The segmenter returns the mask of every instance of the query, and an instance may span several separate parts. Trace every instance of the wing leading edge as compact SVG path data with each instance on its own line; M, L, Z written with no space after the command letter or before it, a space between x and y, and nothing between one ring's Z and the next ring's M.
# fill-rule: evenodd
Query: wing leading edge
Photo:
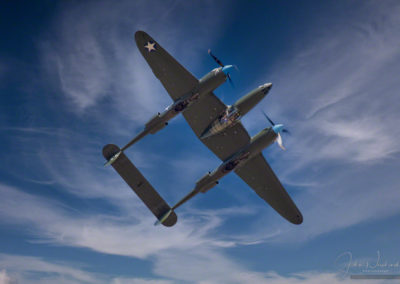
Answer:
M264 200L283 217L293 224L300 224L304 221L301 213L274 173L261 153L260 153L234 172L244 181Z

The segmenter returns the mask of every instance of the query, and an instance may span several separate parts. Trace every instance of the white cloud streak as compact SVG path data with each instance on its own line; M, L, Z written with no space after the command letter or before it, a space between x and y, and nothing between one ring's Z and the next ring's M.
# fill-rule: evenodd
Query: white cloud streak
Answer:
M14 255L0 254L0 265L3 269L2 273L0 273L0 284L35 283L96 283L96 279L95 275L86 272L78 268L70 267L64 264L57 264L46 261L38 257L22 256ZM11 271L8 273L5 271Z
M97 104L103 103L104 115L112 114L127 119L133 124L143 124L151 115L167 106L171 101L162 87L138 52L134 38L135 30L143 29L147 31L183 63L190 63L188 69L196 70L195 54L201 49L206 50L206 43L204 39L211 41L218 33L218 22L223 19L218 13L214 2L203 1L190 8L209 15L209 20L205 22L200 17L190 17L192 29L175 28L182 22L189 20L189 14L183 12L189 8L189 4L184 1L175 1L173 5L165 2L159 2L155 5L148 5L144 2L124 1L115 6L109 1L97 1L95 5L91 3L83 3L73 6L66 5L55 22L58 34L57 39L52 42L44 42L42 46L44 63L48 72L57 74L61 89L68 101L72 103L72 109L81 114L94 111L92 107ZM195 39L187 39L187 33L196 34Z
M398 27L400 23L398 16L400 9L399 5L384 5L371 3L360 8L366 11L360 18L352 18L350 23L344 22L339 25L322 30L316 29L298 43L302 47L289 58L284 66L276 66L271 72L274 83L274 95L268 97L268 109L280 110L280 114L274 114L273 117L282 117L286 114L293 116L292 128L296 137L303 135L304 143L297 141L293 146L301 161L311 156L313 161L317 159L337 159L356 162L375 161L387 158L400 151L397 141L400 135L396 122L399 118L398 107L400 107L399 86L396 74L400 72L399 32Z
M291 54L285 54L285 64L273 67L268 77L273 77L274 88L266 100L272 117L277 118L289 117L291 121L287 127L292 130L293 136L283 138L288 151L282 152L276 147L268 151L270 160L274 160L273 166L283 182L288 181L292 188L301 187L297 192L291 192L304 215L304 224L294 228L279 220L261 222L263 228L266 222L274 223L267 231L261 230L258 235L262 238L272 228L282 233L277 236L272 236L270 240L281 242L307 240L328 232L399 213L398 181L395 173L399 165L398 159L400 132L397 123L400 119L399 81L397 76L400 72L400 20L399 16L400 6L396 2L385 3L368 2L360 7L355 16L331 26L326 26L320 23L315 25L322 27L311 31L294 44L297 50ZM260 129L263 125L250 124L251 127ZM263 119L249 119L245 121L256 121L263 122ZM253 237L258 234L249 234L245 237ZM259 114L252 113L253 118ZM304 188L304 184L312 185Z
M168 280L147 279L135 278L134 278L116 278L110 283L113 284L171 284L175 282Z
M33 283L50 284L56 283L65 284L88 284L93 283L104 284L108 283L115 284L169 284L173 281L159 279L155 279L119 277L111 277L105 274L88 272L88 267L71 263L50 261L40 257L25 256L21 255L0 254L0 267L3 268L0 272L0 284L35 284Z
M187 258L190 254L201 263L207 263L212 259L239 270L239 266L230 261L220 250L233 244L214 238L208 235L222 223L219 212L207 212L201 218L185 217L171 230L167 228L152 226L153 217L136 215L136 219L131 216L118 217L109 215L94 216L66 208L60 204L49 199L35 196L7 186L0 185L0 193L3 198L0 201L0 216L3 223L23 225L35 234L35 242L42 242L65 246L82 247L103 253L128 256L145 259L152 257L157 264L155 270L157 275L178 280L197 281L202 273L193 271L191 275L172 275L165 268L178 265L184 260L188 266L191 262ZM77 283L92 283L90 275L80 273L76 270L62 269L58 266L47 266L41 262L26 258L24 269L31 271L37 271L41 268L49 273L67 274L69 279L75 279ZM116 278L113 283L147 283L145 279ZM17 260L21 262L21 258L0 261L0 267L8 269L12 268ZM217 266L210 279L223 279L225 271ZM198 267L204 269L203 265ZM27 260L31 260L26 264Z
M172 280L119 277L109 280L107 275L88 273L81 267L72 267L67 264L51 263L37 257L0 255L0 268L5 269L12 274L3 272L3 278L16 283L50 283L54 282L61 283L179 283L293 283L311 283L318 283L318 279L332 279L333 283L341 283L334 274L319 275L307 274L284 277L274 273L262 273L249 270L226 255L222 249L236 244L216 239L210 233L222 223L220 216L231 216L226 210L221 213L206 211L202 219L185 217L173 230L162 228L155 228L148 217L140 216L140 220L104 215L95 217L79 212L72 211L49 199L30 195L17 189L1 185L0 215L3 223L22 224L36 234L36 241L42 241L64 246L85 247L98 252L137 257L154 260L154 274L164 278ZM241 210L229 209L237 214Z
M167 255L166 260L158 263L165 266L156 268L156 272L166 276L171 280L163 279L154 279L131 277L110 277L104 274L87 272L87 267L80 267L75 264L67 263L55 263L45 259L38 257L4 254L0 254L0 284L13 284L60 283L87 284L91 283L132 284L155 284L190 283L208 284L221 283L257 283L280 284L293 283L297 284L310 283L340 283L344 284L351 283L363 283L348 277L339 277L333 273L326 273L307 271L284 276L272 271L264 273L248 271L242 269L226 258L222 259L214 254L209 255L203 254L195 254L195 258L187 258L193 253L191 251L186 257L181 253L176 260L175 255ZM369 280L370 283L391 283L384 280ZM209 266L211 260L213 265ZM178 263L183 265L176 266Z
M0 215L3 223L22 224L36 234L36 240L66 246L83 247L104 253L129 256L145 259L152 258L154 262L154 274L171 280L144 279L124 277L114 278L110 283L180 283L184 282L193 283L248 283L250 279L260 283L267 283L265 274L249 271L225 255L221 249L231 246L231 243L211 237L210 233L221 224L220 214L210 212L201 219L197 218L185 218L172 230L154 227L149 217L141 216L137 221L129 218L102 215L97 217L87 216L83 213L72 211L49 199L30 195L14 188L1 185ZM56 281L60 283L105 283L107 276L88 273L80 268L73 268L66 265L50 263L38 257L0 255L0 268L12 272L12 276L4 276L4 279L14 280L18 283L36 283L35 277L31 273L40 272L39 283L50 283ZM229 212L222 212L225 216Z
M112 254L145 258L166 249L188 249L208 244L214 247L225 247L231 244L222 240L214 240L206 235L221 224L222 220L218 215L218 211L195 218L191 217L182 218L172 231L166 227L153 227L154 219L147 211L134 208L129 212L124 212L124 216L102 215L93 215L89 213L80 212L75 209L71 209L49 199L35 196L4 185L0 185L0 191L2 196L0 212L2 223L15 223L31 226L36 233L38 240L54 244L89 248L95 251Z

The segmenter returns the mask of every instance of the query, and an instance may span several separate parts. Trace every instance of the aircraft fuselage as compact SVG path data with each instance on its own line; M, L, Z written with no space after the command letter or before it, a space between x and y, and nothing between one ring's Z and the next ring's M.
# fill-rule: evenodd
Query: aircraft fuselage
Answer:
M212 122L210 124L203 133L200 138L204 139L214 135L222 131L228 127L234 126L238 121L261 101L267 94L272 86L271 82L258 87L247 94L241 98L233 105L227 107L225 111Z

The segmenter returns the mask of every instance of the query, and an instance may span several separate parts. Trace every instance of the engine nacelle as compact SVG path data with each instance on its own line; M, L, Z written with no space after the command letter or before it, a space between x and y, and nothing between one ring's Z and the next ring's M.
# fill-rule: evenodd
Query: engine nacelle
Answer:
M201 95L211 92L217 88L225 82L227 78L227 75L223 72L221 67L214 69L208 73L202 78L199 80L198 91Z
M243 116L253 108L266 96L270 89L271 89L272 85L271 83L267 83L267 84L262 85L255 89L250 92L238 100L233 106L233 107L237 108L241 116Z

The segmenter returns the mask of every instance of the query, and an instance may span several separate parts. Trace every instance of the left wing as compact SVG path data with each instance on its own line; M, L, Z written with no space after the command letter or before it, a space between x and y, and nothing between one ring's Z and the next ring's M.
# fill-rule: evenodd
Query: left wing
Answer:
M235 171L237 175L241 178L263 199L283 217L292 223L297 224L301 224L303 220L302 214L301 213L276 176L261 153L260 153L246 163Z
M158 78L173 100L175 101L191 91L198 84L198 80L185 68L170 55L167 51L145 32L141 31L137 31L135 34L136 43L139 50L151 68L156 77Z
M153 39L146 33L142 31L138 31L135 35L136 44L155 75L161 82L173 100L175 101L192 90L198 85L198 80ZM183 112L183 115L199 139L205 129L220 115L225 111L226 105L222 103L212 92L203 96L196 102ZM250 137L240 122L235 125L228 128L220 133L201 140L209 149L223 161L239 150L250 142Z

